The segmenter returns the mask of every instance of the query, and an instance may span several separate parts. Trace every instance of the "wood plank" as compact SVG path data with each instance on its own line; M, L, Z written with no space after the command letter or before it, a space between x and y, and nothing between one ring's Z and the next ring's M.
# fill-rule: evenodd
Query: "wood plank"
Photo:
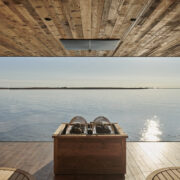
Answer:
M26 17L28 20L29 26L32 27L34 34L35 32L34 36L42 42L44 46L46 46L53 54L52 56L58 55L59 56L61 55L62 57L61 49L56 41L50 32L47 28L47 27L39 16L36 12L32 5L28 2L30 1L21 1L23 2L23 6L25 10L23 10L28 12L25 12ZM28 35L31 36L31 34Z
M125 134L122 128L120 127L118 123L114 123L115 128L117 129L121 136L129 137L128 136L126 133Z
M63 37L63 38L67 39L66 38L72 39L73 37L72 32L71 32L69 23L65 14L64 11L62 2L58 0L51 0L52 3L56 13L56 17L58 22L56 23L60 25L58 26L62 26L61 30L60 28L61 32L61 33ZM52 10L53 12L53 9Z
M164 174L160 173L156 176L161 180L168 180L162 175Z
M171 176L165 171L162 172L162 173L167 180L173 180Z
M22 170L13 168L0 167L0 179L3 180L24 180L22 179L34 180L34 177L28 173Z
M11 180L16 180L19 175L19 173L18 172L14 172L10 179Z
M104 3L102 15L100 26L99 33L98 37L101 39L106 39L107 38L105 34L105 29L106 25L109 12L112 0L107 0L109 1L105 0Z
M48 0L47 2L46 0L45 6L48 11L49 15L49 16L52 20L53 21L55 26L56 26L58 31L61 36L61 37L65 38L68 37L72 37L72 33L70 31L69 25L66 18L64 14L63 7L61 1L53 0Z
M76 39L81 39L83 38L82 25L81 17L80 4L78 0L65 0L61 1L61 3L63 7L63 11L65 15L69 25L72 35L73 38Z
M3 38L8 38L4 43L3 40L1 40L1 44L7 48L9 47L11 50L12 46L17 51L22 52L22 54L29 53L32 55L34 54L33 50L32 48L30 53L29 49L29 47L27 47L26 42L26 40L29 40L27 36L26 38L25 35L23 31L25 29L20 30L23 26L24 28L24 24L19 17L15 14L6 6L0 1L1 10L0 13L0 18L2 19L0 24L2 37L0 38L5 39ZM17 29L13 27L17 26ZM7 20L9 21L7 24ZM30 45L29 45L30 47L32 46ZM15 48L18 47L20 48ZM21 35L20 33L21 31ZM23 47L24 45L24 49ZM8 28L9 27L11 28ZM20 50L17 50L18 49ZM23 52L24 51L26 52Z
M176 176L180 178L180 172L177 172L179 171L175 169L171 171L176 175ZM179 167L179 169L180 169L180 168Z
M129 168L129 170L131 174L130 178L131 177L135 177L133 178L137 180L142 180L140 179L144 180L145 178L144 174L143 174L141 169L140 168L140 167L136 161L136 160L133 155L134 154L130 152L132 151L128 148L127 155L127 162L128 162L127 164ZM128 174L128 171L127 172Z
M15 41L16 42L17 40L17 43L22 45L20 49L23 49L24 52L28 51L28 54L32 56L31 51L34 55L38 56L42 55L43 56L51 55L53 54L49 53L49 48L45 48L42 46L46 43L43 44L42 42L44 41L39 41L39 37L41 37L41 34L39 33L35 34L37 25L38 24L34 25L33 31L32 29L29 29L29 26L33 27L32 26L31 21L32 23L33 18L30 18L31 17L27 12L22 5L17 5L13 6L14 13L12 14L11 27L10 29L2 28L2 30L6 30L10 39L11 35ZM17 12L18 12L19 17L18 18L22 17L22 15L20 14L23 14L23 17L25 16L30 19L26 20L25 18L22 19L26 22L20 21L17 22L17 19L15 19L15 12ZM9 16L6 16L4 13L2 19L5 20L4 23L6 25L8 25L7 22L7 19L9 19ZM13 5L9 5L11 9L11 7ZM15 10L15 6L17 8L16 11ZM0 23L3 24L3 21ZM9 11L8 8L5 12L8 10ZM9 14L11 12L7 13ZM33 23L35 22L34 20ZM36 52L39 51L41 52Z
M141 146L142 150L147 153L150 158L151 156L151 161L157 164L159 165L157 166L172 166L175 165L171 162L165 157L164 158L163 151L166 146L166 144L162 144L165 146L161 147L161 145L160 147L161 143L157 145L156 143L146 143L148 144L144 144L143 147L141 143ZM153 148L154 149L156 150L154 154L152 155L150 147L151 149L152 145L154 145ZM168 146L167 147L168 149Z
M63 38L62 37L53 21L49 20L51 21L46 21L45 18L49 18L49 14L47 10L46 5L45 7L42 0L31 0L31 4L32 6L35 10L43 22L47 27L50 32L55 40L58 42L59 46L60 48L61 46L60 52L61 50L62 55L68 54L68 53L64 48L62 44L60 43L59 39Z
M24 179L24 175L22 174L21 174L15 179L18 180L23 180Z
M80 1L81 17L82 21L83 35L84 39L91 39L91 0L80 0Z
M179 180L179 177L176 176L176 173L175 175L173 171L167 171L169 175L174 179L172 180Z
M53 137L60 135L64 129L66 125L66 123L62 123L58 128L53 134Z
M32 39L36 38L37 41L38 39L38 41L34 47L37 47L36 50L37 52L37 48L39 48L39 45L41 45L42 53L40 54L43 54L47 56L52 56L56 54L57 52L53 50L56 48L52 48L52 44L51 46L49 45L50 43L47 39L47 37L45 40L44 36L45 36L44 30L43 32L41 28L40 29L37 23L24 6L16 6L16 8L23 17L27 23L29 25L27 25L30 31L29 30L28 36ZM28 41L27 45L29 43ZM30 36L35 36L33 37Z
M159 26L161 23L164 28L167 26L163 25L164 21L162 18L166 19L168 20L164 22L166 22L173 18L172 16L174 16L174 12L172 13L170 12L174 10L174 7L177 2L171 1L167 1L167 3L164 2L166 1L160 1L162 2L158 4L157 2L151 4L153 5L149 6L154 8L154 12L150 7L149 9L144 16L148 16L146 15L150 16L144 20L143 24L142 24L135 28L132 32L130 36L128 34L128 38L129 38L127 41L132 44L131 51L130 51L127 48L127 52L126 52L124 53L122 49L125 49L121 46L119 50L120 53L125 55L125 53L130 52L129 55L133 55L143 50L143 51L147 53L149 49L144 49L147 47L143 46L143 40L146 36L147 37L144 41L145 43L146 41L149 46L148 40L149 42L149 37L152 37L153 33L149 32L155 27L157 27L157 32L162 29ZM152 47L155 48L160 46L156 44L163 41L166 39L161 33L160 33L164 39L161 40L151 44ZM133 48L137 49L135 50L137 51L133 51ZM124 44L124 47L128 45L126 44ZM145 56L146 56L146 54L142 54ZM167 17L163 17L166 15ZM169 9L169 11L166 10ZM172 4L172 8L171 6ZM121 52L120 50L121 48Z
M0 179L4 180L8 180L12 175L14 172L13 171L1 170L0 171Z
M93 0L92 3L92 13L91 11L92 16L91 29L92 29L91 34L92 39L97 39L98 37L99 30L100 26L100 23L102 15L103 10L104 0L99 0L95 1Z
M120 5L121 6L122 1L117 0L113 0L111 3L110 8L108 14L107 20L105 28L105 36L107 37L111 37L113 28L114 28L118 15L118 10Z
M154 180L160 180L158 176L157 176L152 179Z
M149 48L151 48L153 44L157 44L157 49L164 47L165 44L161 42L169 43L165 41L167 40L170 35L171 37L170 33L174 31L172 30L175 29L177 25L175 22L174 25L170 26L167 25L169 21L171 21L173 19L177 19L176 15L174 15L174 10L176 10L180 8L180 6L178 6L178 3L174 3L171 12L169 7L169 12L167 12L165 16L161 19L163 20L161 21L154 26L148 33L148 35L145 35L143 39L142 37L143 43L141 43L141 47L143 47L143 44L145 48L151 47ZM174 38L171 38L171 42L173 39ZM178 36L179 35L175 36L178 37ZM150 38L148 37L149 35L150 37ZM139 53L141 53L140 51ZM160 42L162 43L159 43Z

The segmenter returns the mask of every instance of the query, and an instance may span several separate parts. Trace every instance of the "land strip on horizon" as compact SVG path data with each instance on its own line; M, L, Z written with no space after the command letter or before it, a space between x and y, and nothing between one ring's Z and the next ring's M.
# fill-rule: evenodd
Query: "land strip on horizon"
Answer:
M9 90L15 90L22 89L27 90L25 89L29 90L28 89L32 90L45 89L88 89L86 90L91 89L154 89L151 87L0 87L0 90L6 89Z

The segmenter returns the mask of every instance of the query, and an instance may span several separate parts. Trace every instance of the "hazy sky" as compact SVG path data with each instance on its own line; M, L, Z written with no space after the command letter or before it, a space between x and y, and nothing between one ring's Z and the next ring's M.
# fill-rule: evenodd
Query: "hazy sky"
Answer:
M0 57L0 87L10 87L51 86L49 87L56 86L60 87L65 86L101 86L136 87L180 87L180 57L174 58L162 58L164 57L156 58L138 58L140 57L132 58L133 57L127 58L118 57L116 58L102 58L94 57L96 58L84 57L80 58L80 57L75 58L71 57L53 58L26 57L14 58Z

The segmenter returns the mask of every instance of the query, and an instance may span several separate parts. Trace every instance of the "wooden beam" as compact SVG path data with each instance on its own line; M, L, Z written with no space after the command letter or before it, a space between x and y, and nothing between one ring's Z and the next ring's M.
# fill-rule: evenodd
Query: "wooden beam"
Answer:
M83 35L84 39L91 39L91 0L80 0L80 1L81 17L82 21Z

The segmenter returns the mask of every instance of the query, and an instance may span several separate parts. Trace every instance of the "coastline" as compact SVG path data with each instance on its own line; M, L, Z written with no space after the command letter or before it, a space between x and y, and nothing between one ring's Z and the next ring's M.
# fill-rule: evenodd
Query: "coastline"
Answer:
M107 90L106 89L112 90L114 89L125 90L129 90L133 89L131 90L146 89L152 89L154 88L142 87L129 88L125 87L9 87L11 88L5 87L0 87L0 90L47 90L45 89L52 90L56 90L54 89L63 90L105 90L103 89Z
M161 88L145 87L131 87L133 88L129 87L0 87L0 90L137 90L154 89L180 89L180 88Z

